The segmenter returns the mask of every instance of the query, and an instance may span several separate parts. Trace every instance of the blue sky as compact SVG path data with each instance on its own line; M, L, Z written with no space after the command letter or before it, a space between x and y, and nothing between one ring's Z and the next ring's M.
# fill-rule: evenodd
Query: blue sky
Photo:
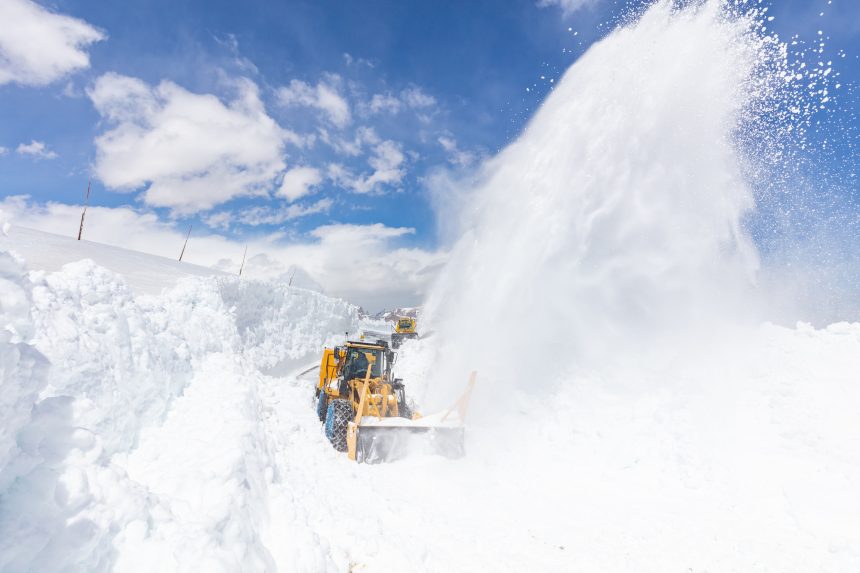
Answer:
M2 189L32 195L35 199L78 202L95 154L93 139L103 131L99 114L83 92L107 71L138 78L154 86L166 78L192 92L232 97L224 77L248 77L258 85L271 118L296 131L310 134L321 124L333 134L338 130L301 106L278 107L276 90L296 79L314 87L326 74L339 76L337 88L353 109L352 120L342 131L342 137L352 139L357 128L372 127L381 139L395 142L403 153L413 152L421 157L407 159L402 180L369 193L344 195L334 182L323 182L313 198L328 196L338 200L327 213L295 219L284 226L302 233L325 221L414 227L417 233L405 239L426 247L435 241L431 207L422 189L422 177L435 166L452 165L439 137L455 142L466 158L493 153L516 135L546 89L539 77L556 78L584 44L595 35L598 13L587 10L570 19L582 36L573 38L556 7L541 8L530 2L471 2L444 6L415 2L185 2L136 0L119 3L61 1L52 6L58 12L82 19L105 32L108 38L91 46L91 68L39 89L6 84L0 92L3 146L12 148L22 141L44 141L59 157L39 163L35 173L30 158L7 156L0 181ZM410 88L436 101L425 108L360 116L354 108L378 95L397 97ZM317 166L333 160L367 172L366 157L340 157L328 146L316 144L311 149L288 149L289 163ZM96 178L92 203L103 205L135 204L135 195L110 193ZM261 202L239 199L226 205L233 210ZM75 97L62 95L70 85ZM251 232L240 224L233 232Z
M75 205L79 205L89 177L93 177L92 205L98 208L89 238L169 255L187 226L193 223L199 248L189 250L189 260L230 269L238 263L240 245L250 242L262 269L272 258L265 246L359 244L379 257L397 251L410 271L379 269L384 280L408 284L406 291L393 289L398 303L416 303L441 255L428 177L442 170L455 173L472 167L514 139L558 77L590 44L604 35L631 3L611 0L422 2L404 1L326 1L126 0L120 2L8 0L29 10L27 18L72 17L83 29L75 39L90 61L51 68L51 61L27 64L47 66L41 77L14 70L0 84L0 184L2 197L28 195L20 221L70 235L76 231ZM784 40L798 33L800 41L816 42L821 29L826 40L825 56L833 61L844 86L817 137L837 140L838 148L825 159L843 173L856 167L856 94L851 92L859 74L860 5L850 0L780 0L771 4L772 26ZM50 59L51 42L12 38L0 47L19 40ZM315 255L310 250L293 255L304 268ZM843 193L857 196L856 179L846 178ZM205 108L190 126L181 124L188 113ZM291 262L285 254L273 273L285 270ZM30 36L54 33L51 25ZM315 276L336 271L310 268ZM387 306L377 298L365 304Z

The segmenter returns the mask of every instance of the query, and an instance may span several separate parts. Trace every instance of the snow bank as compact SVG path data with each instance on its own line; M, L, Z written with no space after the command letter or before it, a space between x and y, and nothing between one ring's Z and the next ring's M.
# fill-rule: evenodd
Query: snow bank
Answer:
M0 365L2 372L0 401L0 571L59 570L67 563L78 563L77 543L88 536L89 522L70 522L69 518L88 502L84 474L70 468L70 459L92 449L90 432L76 426L73 421L73 399L66 396L41 396L56 368L49 370L48 360L32 344L38 336L38 326L31 316L32 286L21 263L8 253L0 252L0 322L3 328L0 338ZM84 550L83 567L92 566L99 561L105 549L95 550L91 547Z
M282 283L258 281L220 280L219 284L221 296L230 308L244 348L255 365L271 375L284 374L303 364L303 360L310 354L318 353L322 346L332 342L332 336L341 337L347 331L356 332L359 318L357 308L342 301L311 290L287 286Z
M228 276L222 271L145 253L85 240L78 241L73 237L59 235L11 224L7 236L0 235L0 250L9 250L27 261L29 268L53 272L59 271L66 263L89 258L100 266L122 276L126 284L137 294L159 294L167 287L175 286L182 279L191 276Z
M24 268L20 262L7 253L0 253L0 368L2 373L0 399L0 420L4 421L0 429L0 492L4 491L15 478L13 463L21 454L16 439L18 432L30 422L32 409L39 391L44 387L47 361L30 343L33 335L33 327L30 314L30 285Z
M160 500L164 510L137 517L114 542L119 551L115 571L204 571L274 570L275 566L269 551L261 541L261 531L268 519L268 484L272 477L261 420L262 409L255 393L255 370L248 371L231 353L209 354L196 369L193 379L162 424L144 429L140 447L113 461L128 472L129 479L147 489L148 495Z
M268 492L273 476L268 434L263 430L264 406L257 397L264 371L278 370L317 359L320 347L329 339L358 326L358 307L311 291L229 277L186 278L157 296L135 296L123 278L87 260L70 263L57 272L27 272L11 255L0 252L0 299L4 329L0 357L3 370L3 390L0 406L0 571L213 570L273 570L273 561L259 535L268 520Z

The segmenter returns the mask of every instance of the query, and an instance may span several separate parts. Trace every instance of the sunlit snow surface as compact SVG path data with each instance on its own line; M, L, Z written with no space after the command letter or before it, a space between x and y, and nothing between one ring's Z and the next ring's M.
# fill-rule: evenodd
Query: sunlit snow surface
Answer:
M76 241L68 237L12 225L8 232L8 236L0 236L0 249L9 250L26 259L31 268L46 271L58 271L65 264L71 261L86 258L123 276L126 283L133 292L140 294L159 294L165 287L174 285L182 278L192 276L226 276L221 271L129 250L84 240Z
M266 307L236 280L187 278L158 297L132 297L121 278L87 262L72 263L58 273L25 275L17 262L2 254L3 397L0 481L0 571L378 571L667 570L852 571L860 563L857 405L860 400L860 325L838 324L823 330L762 326L736 342L716 348L707 362L671 368L671 380L634 372L624 381L585 375L555 381L552 392L540 380L529 380L500 402L492 380L480 379L475 400L506 406L489 418L478 408L467 438L468 455L458 462L421 454L391 465L358 466L328 446L312 407L312 376L266 376L274 353L310 365L329 335L357 327L355 308L312 292L266 285L298 301L284 314L281 299ZM421 400L433 366L433 338L405 343L397 368ZM241 320L251 306L255 320Z
M698 11L672 12L659 5L635 25L608 36L569 71L521 139L487 164L465 202L452 204L466 232L435 289L419 328L436 334L404 343L395 369L425 412L451 403L465 386L469 370L478 369L463 460L416 455L394 464L357 465L328 446L312 407L313 373L299 377L338 336L360 327L356 306L311 291L195 271L163 259L72 241L10 233L1 247L30 258L31 273L9 253L0 253L0 571L637 571L843 572L860 568L860 324L775 326L760 319L768 293L756 292L757 256L740 220L754 207L746 161L734 139L770 84L756 74L782 73L767 60L779 55L748 20L725 17L711 4Z

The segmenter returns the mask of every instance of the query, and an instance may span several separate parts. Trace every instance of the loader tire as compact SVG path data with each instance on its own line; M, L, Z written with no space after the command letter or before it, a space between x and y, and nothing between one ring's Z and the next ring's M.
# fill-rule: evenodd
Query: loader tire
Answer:
M354 415L351 403L347 400L339 399L329 401L325 422L325 434L334 447L338 451L347 451L347 425L353 419Z
M398 404L399 417L408 419L412 418L413 413L411 409L407 403L402 402Z
M317 413L318 417L321 422L324 422L326 418L328 405L328 395L324 392L318 392Z

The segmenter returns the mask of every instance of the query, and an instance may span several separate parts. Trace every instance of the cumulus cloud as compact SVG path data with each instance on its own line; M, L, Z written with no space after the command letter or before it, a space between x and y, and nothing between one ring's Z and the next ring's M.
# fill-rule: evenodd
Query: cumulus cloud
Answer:
M542 8L553 6L556 6L560 8L565 16L569 15L578 10L587 6L593 5L597 0L538 0L537 5Z
M292 80L288 86L281 87L277 91L278 102L284 107L295 106L311 107L321 111L330 122L337 127L342 128L349 124L351 120L351 114L349 105L345 98L338 92L336 84L340 83L340 78L335 75L328 75L325 80L318 83L314 86L299 80Z
M311 193L313 187L322 182L322 175L318 169L312 167L303 166L293 168L286 172L277 194L292 202Z
M293 265L307 270L331 295L343 297L370 310L419 304L436 273L447 257L446 253L398 246L397 241L414 234L415 229L404 227L388 227L382 224L365 225L325 225L313 230L309 236L284 243L282 234L266 235L236 240L215 233L203 234L196 231L192 234L184 259L190 263L237 272L246 244L249 258L265 253L271 264L247 267L244 276L251 278L277 278ZM186 230L161 220L153 213L140 211L127 207L112 208L92 206L88 210L85 237L90 240L176 259L184 241ZM23 196L12 196L0 200L0 207L13 224L54 233L67 229L70 237L75 236L82 206L57 203L38 204Z
M1 146L0 147L0 156L2 156L8 153L8 148Z
M89 56L85 49L89 45L105 38L105 34L84 21L68 16L54 13L29 0L1 0L0 5L0 85L11 83L36 86L47 85L73 72L90 67Z
M406 173L404 168L405 156L397 143L389 140L377 142L367 163L374 171L363 175L356 175L343 165L336 163L329 164L327 168L327 175L333 182L343 188L362 194L383 193L385 189L401 182Z
M53 159L57 157L56 153L48 148L44 142L34 140L27 144L21 143L16 149L16 153L38 159Z
M405 171L402 167L405 157L397 144L388 140L382 142L375 146L373 154L367 163L375 170L368 177L357 180L353 186L354 191L361 193L370 193L378 190L383 186L399 183L405 175Z
M315 246L315 254L319 261L309 261L301 265L318 277L329 293L352 293L348 298L370 310L394 307L394 301L403 301L410 305L419 303L436 273L447 257L445 253L393 247L393 242L415 233L415 229L374 224L370 225L327 225L316 229L311 234L320 240Z
M301 146L303 140L293 132L283 129L267 114L256 85L247 79L236 81L236 98L226 103L214 95L193 93L167 80L153 87L136 78L110 73L100 77L88 93L96 109L111 128L96 138L96 175L109 187L115 190L133 191L146 186L143 198L147 205L166 207L183 214L204 211L238 196L267 195L277 176L284 170L283 151L286 142Z

